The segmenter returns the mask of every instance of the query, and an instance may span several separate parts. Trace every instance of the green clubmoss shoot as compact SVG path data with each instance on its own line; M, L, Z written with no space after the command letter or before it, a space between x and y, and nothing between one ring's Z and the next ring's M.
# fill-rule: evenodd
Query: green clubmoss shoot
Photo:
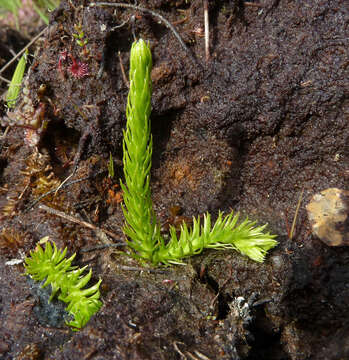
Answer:
M124 181L120 183L124 194L124 203L123 210L125 218L124 232L128 238L128 244L133 250L132 257L149 261L156 265L161 264L183 264L182 259L202 252L204 248L221 249L234 249L256 261L263 262L267 251L276 246L275 236L265 231L266 225L258 226L247 218L243 222L238 222L239 215L232 212L225 216L220 212L215 223L211 227L211 216L207 212L201 225L199 217L193 219L193 228L189 228L183 222L179 238L175 228L170 228L170 239L167 243L160 233L160 227L153 209L150 187L150 175L152 151L152 137L150 129L151 97L152 89L151 78L152 58L150 48L142 39L134 42L131 49L130 64L130 87L126 112L127 124L124 133L123 147Z

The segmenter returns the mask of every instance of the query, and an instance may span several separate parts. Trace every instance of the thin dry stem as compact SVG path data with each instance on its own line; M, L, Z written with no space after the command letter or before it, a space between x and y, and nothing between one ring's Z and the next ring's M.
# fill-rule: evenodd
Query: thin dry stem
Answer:
M181 357L181 358L186 360L187 358L181 350L179 349L178 344L185 344L181 342L174 341L173 344L173 346L175 350Z
M27 212L33 208L35 206L44 198L52 194L57 192L57 189L55 188L45 193L40 196L30 204L26 207L25 212ZM61 186L60 186L59 190L61 190L64 188L74 184L80 182L87 180L91 177L88 176L80 179L73 180L70 182L66 183Z
M209 39L209 25L208 6L208 0L204 0L204 19L205 37L205 54L206 62L209 62L210 58Z
M126 75L122 60L120 51L119 50L118 54L120 66L123 79L127 87L129 88L129 82Z
M55 215L71 222L76 223L82 226L86 227L90 229L98 232L99 231L103 232L111 237L120 241L120 238L115 234L105 229L100 228L92 224L85 221L81 220L76 217L67 214L63 212L53 208L47 206L43 204L40 204L38 208L47 212L51 214ZM107 244L108 244L112 243L108 241Z
M259 8L265 7L261 4L252 2L244 2L244 6L247 6Z
M19 57L25 52L27 48L28 48L36 41L41 37L48 28L49 27L45 27L42 31L31 40L24 48L20 51L8 62L0 69L0 74L5 70Z
M179 42L182 47L188 54L191 59L195 64L200 66L200 65L196 59L192 54L191 52L185 44L181 37L174 27L168 20L158 13L152 10L138 6L130 4L118 3L97 2L95 3L91 3L89 7L102 6L120 7L129 8L150 14L155 17L156 17L169 29L170 29Z
M10 84L11 82L11 81L1 76L0 75L0 80L6 83Z
M295 213L292 224L289 236L290 239L292 239L294 234L295 229L299 211L303 196L304 191L304 187L303 187L299 197Z

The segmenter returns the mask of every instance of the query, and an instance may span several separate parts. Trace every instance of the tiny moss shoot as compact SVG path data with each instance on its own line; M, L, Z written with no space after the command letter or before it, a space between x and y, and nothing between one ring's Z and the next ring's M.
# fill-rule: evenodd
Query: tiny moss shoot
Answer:
M127 122L124 132L123 148L124 182L120 182L124 193L124 203L123 210L125 218L124 232L128 238L128 244L133 250L132 255L136 258L149 261L156 265L161 264L183 264L182 259L202 252L204 248L223 249L234 249L258 262L264 262L266 252L277 245L276 236L265 231L266 225L258 226L247 218L239 223L239 215L232 212L225 216L220 212L216 221L212 227L210 214L205 215L201 225L199 217L193 219L193 227L189 229L184 222L178 238L175 227L170 228L170 240L166 242L160 233L160 228L153 209L150 187L150 177L152 150L152 137L150 127L151 99L152 89L151 78L152 58L150 48L142 39L133 43L130 58L130 87L126 112Z

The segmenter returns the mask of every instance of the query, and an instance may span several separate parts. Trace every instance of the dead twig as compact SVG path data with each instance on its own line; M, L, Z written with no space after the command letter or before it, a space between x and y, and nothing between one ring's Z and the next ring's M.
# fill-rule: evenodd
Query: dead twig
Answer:
M185 17L181 19L171 23L173 24L171 25L178 25L183 23L187 21L189 17L188 14L185 14ZM180 9L177 11L185 13L188 11L186 10L182 10Z
M90 7L101 6L121 7L134 9L135 10L143 12L148 13L157 18L171 31L179 42L182 47L187 53L195 65L197 65L201 66L186 45L172 24L160 14L152 10L138 6L130 4L118 3L96 2L90 4Z
M179 349L178 344L185 344L181 342L174 341L173 344L173 346L175 350L181 357L181 358L186 360L187 358L181 350Z
M52 194L57 192L57 189L55 188L45 193L40 196L30 204L28 205L24 211L24 212L28 212L30 210L35 206L44 198ZM61 186L60 186L59 190L61 190L69 186L89 179L91 177L89 176L79 179L73 180L71 182L65 183Z
M37 39L41 37L45 32L48 28L49 27L45 27L42 31L31 40L24 48L20 51L8 62L0 69L0 74L5 70L19 57L26 51L26 49L30 47L33 43L37 41Z
M0 75L0 80L6 83L10 84L11 82L11 81L1 76Z
M93 247L88 248L80 250L81 253L85 253L94 251L101 250L108 248L117 248L122 247L126 245L125 243L115 243L117 244L111 243L113 244L105 244L97 245Z
M205 53L206 63L208 63L210 59L209 39L209 25L208 6L208 0L204 0L204 19L205 37Z
M8 132L10 128L10 126L7 126L4 132L0 137L0 139L2 139L6 137Z
M97 232L102 232L119 241L120 245L118 244L119 246L124 245L127 243L122 242L118 236L108 230L100 228L92 224L82 220L78 219L78 218L71 215L66 214L63 212L53 208L47 206L43 204L40 204L38 208L47 212L48 213L55 215L71 222L76 223L80 225L88 228ZM109 241L106 245L110 245Z
M81 137L80 138L78 146L76 153L74 157L73 168L72 172L57 188L55 192L55 195L68 181L70 179L75 176L76 173L78 168L78 165L83 153L85 144L86 144L89 137L91 136L92 132L93 124L90 123L90 124L83 132ZM88 119L85 115L77 105L73 103L73 105L82 118L88 123ZM85 107L89 107L89 105L85 105Z
M128 88L129 88L129 82L126 75L122 60L120 51L119 50L118 54L120 66L123 79Z
M65 183L67 183L69 179L73 177L75 175L75 171L77 170L75 170L56 188L55 195L56 197L57 192L63 187Z
M289 235L289 239L292 240L294 234L295 226L296 228L296 223L298 216L299 211L303 196L304 191L304 187L303 187L299 197L295 213L292 224L291 229Z
M189 357L190 359L195 360L210 360L210 359L198 351L196 349L194 352L196 356L195 356L191 353L187 351L186 353Z
M263 8L264 6L262 4L251 2L244 2L244 6L247 6L259 8Z
M229 269L230 267L230 273L227 279L223 282L222 286L220 286L217 293L213 299L210 304L209 309L213 310L214 308L214 306L219 296L224 289L227 284L231 279L232 277L232 272L233 270L230 264Z
M167 274L167 271L165 270L148 268L142 267L138 267L122 265L117 265L118 268L122 270L129 271L138 271L142 272L146 271L150 273Z
M129 19L126 20L121 23L122 24L117 25L110 29L110 31L114 31L122 27L130 21Z
M196 350L194 352L200 359L205 360L210 360L210 358L209 358L200 352Z

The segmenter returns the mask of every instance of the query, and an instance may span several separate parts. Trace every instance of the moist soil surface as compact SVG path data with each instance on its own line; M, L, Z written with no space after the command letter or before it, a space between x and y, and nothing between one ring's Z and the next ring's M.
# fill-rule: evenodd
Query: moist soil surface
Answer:
M166 24L148 12L124 8L90 7L88 1L63 1L53 13L45 36L39 41L25 83L26 89L15 110L18 118L29 120L22 112L30 107L32 117L45 121L44 130L38 131L12 125L7 134L0 139L0 280L0 359L257 359L262 360L349 359L349 250L347 246L329 247L312 233L305 206L315 194L328 188L348 189L349 167L348 29L349 11L345 1L312 0L308 1L264 0L257 2L231 1L209 1L209 52L205 51L204 7L202 0L184 1L140 0L138 5L159 13L176 28L185 45L181 44ZM122 175L122 140L128 89L127 79L130 49L135 35L149 41L153 56L153 91L151 120L154 146L151 185L155 210L165 233L170 223L176 225L208 211L215 217L219 210L227 212L233 209L260 223L269 223L269 230L277 235L278 245L261 265L231 251L208 251L186 260L187 265L153 268L127 257L123 247L99 247L123 242L120 179ZM81 331L75 332L64 325L61 303L53 302L48 308L47 294L23 276L23 257L45 236L62 248L68 246L68 254L78 253L74 264L93 268L92 283L101 278L102 308ZM48 191L53 190L72 173L76 163L77 171L58 192L33 202ZM114 164L114 178L107 171L111 154ZM80 33L87 44L78 43L74 34ZM92 224L95 228L86 227L82 221ZM62 213L78 220L73 222Z

